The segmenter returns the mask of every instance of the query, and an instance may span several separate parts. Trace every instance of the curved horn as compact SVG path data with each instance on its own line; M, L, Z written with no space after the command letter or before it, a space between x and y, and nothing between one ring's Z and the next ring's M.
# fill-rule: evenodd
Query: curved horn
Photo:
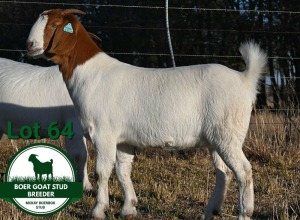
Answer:
M62 11L62 14L66 15L71 14L80 14L85 15L86 13L78 9L66 9Z
M101 41L102 41L98 36L90 32L88 32L91 37L96 40Z

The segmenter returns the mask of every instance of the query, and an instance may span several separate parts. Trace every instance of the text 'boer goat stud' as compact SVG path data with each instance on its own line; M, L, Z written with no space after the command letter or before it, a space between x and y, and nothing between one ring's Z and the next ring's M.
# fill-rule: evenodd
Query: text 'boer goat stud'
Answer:
M93 219L105 219L105 211L109 205L108 182L114 164L117 175L125 195L125 201L120 215L128 219L136 215L136 207L137 200L130 176L133 157L133 147L162 146L183 149L193 147L208 147L216 169L216 186L214 190L203 215L203 219L211 219L215 213L219 213L221 209L231 177L232 170L238 181L240 197L239 214L239 219L251 219L254 207L253 183L251 166L241 149L249 126L252 105L256 97L258 80L266 63L266 54L255 44L250 42L242 45L240 51L246 63L246 68L245 72L239 72L217 64L198 65L174 68L158 69L142 68L123 63L105 54L95 43L89 34L72 13L85 14L77 9L55 10L44 11L33 26L28 39L27 46L28 54L34 57L43 56L58 64L62 73L84 133L90 137L97 151L95 172L98 186L97 201L92 213Z

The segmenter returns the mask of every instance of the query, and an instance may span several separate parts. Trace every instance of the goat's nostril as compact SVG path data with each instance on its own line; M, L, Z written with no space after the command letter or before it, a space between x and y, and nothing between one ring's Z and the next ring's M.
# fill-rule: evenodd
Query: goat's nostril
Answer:
M26 44L26 46L27 50L32 48L33 44L33 42L32 41L28 41Z

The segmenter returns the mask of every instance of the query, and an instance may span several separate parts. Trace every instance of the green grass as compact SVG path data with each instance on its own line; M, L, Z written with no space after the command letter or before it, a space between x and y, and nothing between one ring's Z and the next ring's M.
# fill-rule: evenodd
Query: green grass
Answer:
M137 207L138 213L137 219L161 220L190 220L199 219L207 203L215 183L215 172L206 149L195 149L186 151L172 152L155 149L156 150L137 151L133 166L132 179L139 202ZM259 220L264 219L293 220L300 219L300 135L295 126L300 126L300 120L299 116L292 119L297 123L291 126L285 123L284 116L271 113L257 113L251 120L251 125L244 146L244 151L252 166L253 170L255 201L255 207L253 218ZM69 206L50 217L40 218L27 215L20 211L14 205L0 200L0 219L7 220L16 220L57 219L66 220L89 219L91 210L95 203L95 192L84 194L83 199ZM110 208L107 212L107 219L119 219L119 214L122 206L123 196L121 188L114 173L109 182ZM214 219L237 219L238 213L238 192L237 181L233 178L223 209L222 215ZM1 143L1 151L0 172L4 171L10 157L14 154L14 150L9 141L5 138ZM89 143L89 151L90 157L88 167L90 181L95 184L93 171L94 161L94 150ZM54 141L46 140L53 144L64 147L62 140ZM24 146L28 141L18 142L19 146Z
M45 182L73 182L72 179L66 176L62 177L55 177L51 179L46 180L46 179L44 176L41 180L37 180L33 177L14 177L10 178L10 182L22 183L26 182L27 183L32 183L36 182L40 183Z
M35 178L33 177L12 177L10 180L10 182L23 183L29 183L36 182Z

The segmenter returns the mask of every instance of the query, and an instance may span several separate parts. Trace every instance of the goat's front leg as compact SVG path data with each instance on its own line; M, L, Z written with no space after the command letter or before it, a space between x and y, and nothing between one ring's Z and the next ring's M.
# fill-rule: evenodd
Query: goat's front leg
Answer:
M116 159L116 143L114 140L105 137L110 137L110 135L108 135L101 139L99 138L93 141L96 149L96 157L95 176L97 183L98 187L96 204L92 212L93 220L104 220L106 217L105 212L109 207L108 181Z
M133 146L125 145L118 145L117 150L117 161L115 165L116 171L117 176L122 187L125 197L125 199L123 207L121 213L121 217L125 219L133 219L136 215L137 214L136 207L137 203L137 199L133 186L132 181L130 176L131 176L132 163L134 156L134 148Z
M89 180L87 170L87 165L88 153L87 149L86 140L81 134L79 130L77 129L74 136L72 140L71 140L66 137L65 139L65 143L67 151L70 156L74 161L77 170L78 178L79 181L83 181L83 186L84 190L89 191L93 189L92 185Z

